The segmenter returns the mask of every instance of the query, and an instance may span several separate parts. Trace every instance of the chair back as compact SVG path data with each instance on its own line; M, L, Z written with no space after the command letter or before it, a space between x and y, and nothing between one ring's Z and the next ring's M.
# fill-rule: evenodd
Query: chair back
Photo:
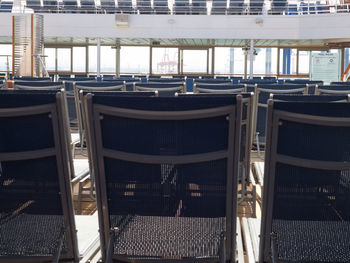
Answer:
M350 210L348 205L350 201L350 157L349 153L350 137L350 102L340 102L346 96L341 96L337 99L333 96L295 96L291 99L268 100L268 109L264 186L259 262L271 262L271 256L280 262L346 262L350 256L350 249L348 245L350 238Z

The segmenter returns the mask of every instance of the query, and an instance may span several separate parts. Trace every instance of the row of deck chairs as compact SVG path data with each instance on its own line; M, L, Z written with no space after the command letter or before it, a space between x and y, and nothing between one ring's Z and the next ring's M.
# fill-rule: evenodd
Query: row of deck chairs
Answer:
M116 4L114 0L101 0L98 6L94 0L82 0L78 1L70 0L63 0L62 2L53 0L44 0L43 4L38 0L26 0L26 7L33 9L36 12L59 12L82 13L119 13L134 14L138 13L143 14L170 14L171 10L167 0L153 0L151 4L150 0L136 0L136 6L133 6L132 0L118 0ZM250 1L249 5L245 6L243 0L230 0L228 4L226 0L212 0L211 14L218 14L222 15L229 14L243 14L247 8L251 14L258 14L262 13L263 1L259 0ZM173 14L180 14L207 15L207 0L194 0L190 2L189 0L175 0L173 7Z
M104 262L118 261L201 262L236 262L236 227L237 189L240 153L240 138L244 96L231 94L181 95L170 97L157 97L154 92L127 93L123 92L100 92L82 91L81 96L87 122L88 143L92 156L92 163L95 173L102 257ZM266 173L263 203L263 217L260 238L260 262L347 262L350 256L349 241L349 178L350 104L347 96L294 96L278 96L269 101L268 114ZM67 116L64 104L64 92L48 91L5 91L0 91L1 153L1 183L0 260L42 261L53 259L78 261L77 248L69 181L70 176Z

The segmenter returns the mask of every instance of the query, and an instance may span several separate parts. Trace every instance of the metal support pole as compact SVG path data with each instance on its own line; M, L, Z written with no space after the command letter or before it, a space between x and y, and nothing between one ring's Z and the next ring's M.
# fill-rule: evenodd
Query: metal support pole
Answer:
M116 75L118 79L120 76L120 60L121 62L120 56L120 52L121 48L122 47L118 46L116 48Z
M101 76L101 47L100 38L97 38L97 78L99 79Z
M244 49L244 79L247 79L247 68L248 54L248 50L246 49Z
M254 40L251 39L250 42L249 57L250 61L250 65L249 78L252 79L253 79L253 69L254 53Z

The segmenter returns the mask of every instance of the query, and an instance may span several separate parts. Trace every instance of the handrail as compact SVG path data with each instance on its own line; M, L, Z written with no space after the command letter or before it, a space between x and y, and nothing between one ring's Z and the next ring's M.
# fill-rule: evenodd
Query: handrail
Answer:
M342 75L341 80L346 81L349 79L350 75L350 63L349 63L346 69Z

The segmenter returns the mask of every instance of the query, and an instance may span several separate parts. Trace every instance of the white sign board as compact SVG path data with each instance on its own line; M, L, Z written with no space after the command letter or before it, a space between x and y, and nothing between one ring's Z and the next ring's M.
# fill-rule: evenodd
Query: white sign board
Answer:
M312 54L311 60L310 71L310 79L318 81L318 80L322 80L325 84L329 84L331 82L336 81L340 81L340 70L339 54L335 53L318 53L316 54Z

